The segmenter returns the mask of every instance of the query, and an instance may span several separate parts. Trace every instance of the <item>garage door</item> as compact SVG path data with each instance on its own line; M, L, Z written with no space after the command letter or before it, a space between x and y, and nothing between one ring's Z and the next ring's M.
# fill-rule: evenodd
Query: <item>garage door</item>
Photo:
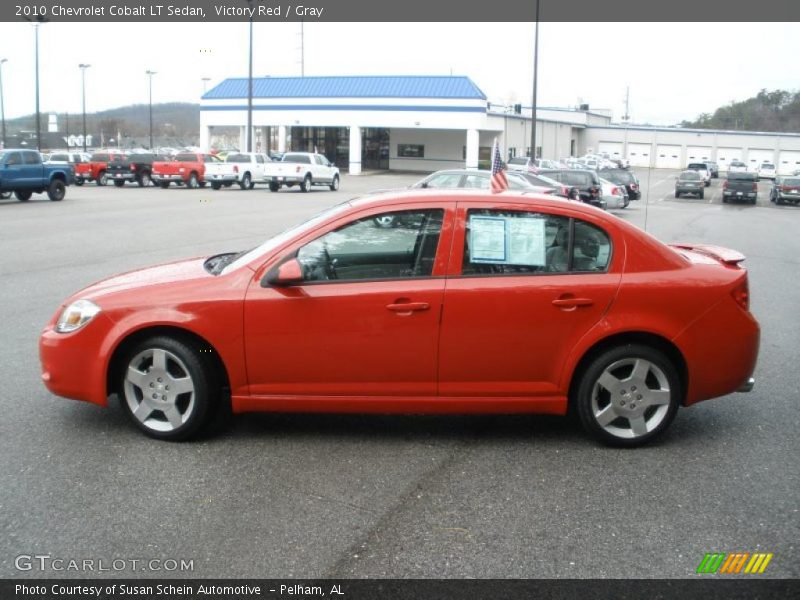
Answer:
M712 147L700 146L688 146L687 149L686 163L688 164L693 162L712 161Z
M800 170L800 151L781 151L779 154L779 159L777 167L780 175L792 175L795 171Z
M623 143L619 142L604 142L600 141L598 146L598 150L601 154L605 152L609 154L613 158L621 158L623 154Z
M742 160L743 156L742 148L726 147L719 147L717 151L717 161L720 171L727 171L729 163L735 160Z
M757 171L762 162L774 163L775 157L774 151L770 149L756 149L752 148L748 150L746 163L748 166L748 171L755 172Z
M656 155L656 167L658 168L681 169L681 146L665 145L658 145Z
M628 159L631 165L631 166L648 167L650 166L651 155L651 144L637 143L628 143Z

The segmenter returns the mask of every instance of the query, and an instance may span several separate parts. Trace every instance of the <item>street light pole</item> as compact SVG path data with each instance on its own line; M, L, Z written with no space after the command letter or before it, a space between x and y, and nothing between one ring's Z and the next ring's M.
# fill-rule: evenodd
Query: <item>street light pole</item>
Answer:
M41 151L40 110L39 85L39 29L40 23L34 23L35 33L35 98L36 120L36 138L37 150Z
M3 149L6 147L6 129L4 111L3 87L2 80L2 68L3 64L9 60L4 58L0 60L0 118L2 122L2 136L0 139L0 143Z
M536 0L536 15L534 49L533 89L532 94L532 120L531 143L531 156L534 160L538 157L536 155L537 103L537 86L538 64L538 48L539 26L539 20L540 0Z
M147 70L146 73L149 78L149 149L152 150L153 148L153 132L152 109L152 76L156 74L156 72L151 70Z
M82 84L82 130L83 148L83 152L87 153L87 142L86 119L85 87L85 70L92 65L82 63L78 65L81 70Z
M253 19L251 15L249 22L249 60L248 83L248 100L247 123L246 144L247 142L247 152L252 152L252 121L253 99ZM252 0L248 0L251 6L252 8Z

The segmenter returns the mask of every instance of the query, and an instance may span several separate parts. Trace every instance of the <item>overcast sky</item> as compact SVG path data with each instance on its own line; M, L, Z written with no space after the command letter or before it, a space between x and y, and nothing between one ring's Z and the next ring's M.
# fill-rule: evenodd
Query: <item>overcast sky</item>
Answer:
M767 89L798 89L797 68L793 66L800 32L797 23L544 23L540 24L538 97L540 106L572 107L583 101L593 107L613 109L615 121L624 113L625 88L630 85L630 113L634 122L673 124ZM153 103L172 101L198 102L203 89L202 77L211 77L210 87L227 77L247 76L247 23L77 23L49 22L40 29L40 111L66 111L77 115L81 109L80 62L93 65L87 72L87 112L148 101L147 69L158 72L153 79ZM467 75L494 101L530 104L532 92L533 23L305 23L305 75ZM0 58L8 58L2 69L6 119L35 112L34 55L34 29L29 23L0 23ZM300 23L255 23L254 76L300 76Z

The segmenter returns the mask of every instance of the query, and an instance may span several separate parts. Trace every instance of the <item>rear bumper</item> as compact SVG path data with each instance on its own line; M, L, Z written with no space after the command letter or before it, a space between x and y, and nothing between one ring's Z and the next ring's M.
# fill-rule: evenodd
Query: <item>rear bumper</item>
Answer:
M167 182L183 182L184 180L182 176L176 174L172 175L164 174L151 174L151 180L156 183Z
M723 190L723 197L744 198L753 198L757 197L757 192L752 191L746 192L741 192L733 190Z
M213 183L233 183L238 181L237 175L231 174L214 174L208 175L207 173L206 177L206 181Z

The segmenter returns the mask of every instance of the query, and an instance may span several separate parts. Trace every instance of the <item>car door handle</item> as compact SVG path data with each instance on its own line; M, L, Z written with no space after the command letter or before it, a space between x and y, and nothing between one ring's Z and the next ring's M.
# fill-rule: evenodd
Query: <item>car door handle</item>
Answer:
M569 310L584 306L590 306L594 304L593 300L589 298L562 297L552 301L552 304L557 307Z
M414 311L422 311L430 309L430 304L426 302L397 302L386 305L386 309L399 313L405 313L409 314Z

